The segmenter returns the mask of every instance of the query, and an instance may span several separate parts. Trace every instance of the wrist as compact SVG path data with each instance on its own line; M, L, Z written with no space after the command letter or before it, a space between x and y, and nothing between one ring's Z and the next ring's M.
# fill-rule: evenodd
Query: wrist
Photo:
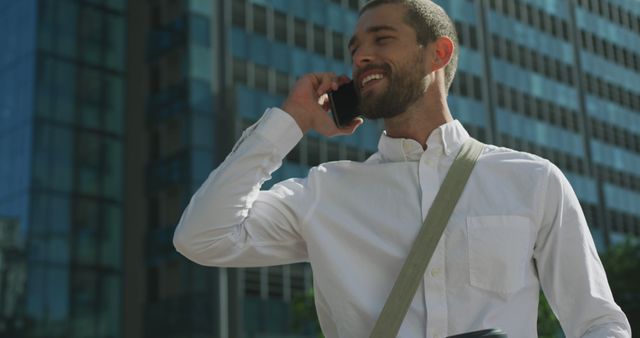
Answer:
M291 102L285 101L280 108L292 117L304 135L311 127L311 122L305 117L303 112L298 106Z

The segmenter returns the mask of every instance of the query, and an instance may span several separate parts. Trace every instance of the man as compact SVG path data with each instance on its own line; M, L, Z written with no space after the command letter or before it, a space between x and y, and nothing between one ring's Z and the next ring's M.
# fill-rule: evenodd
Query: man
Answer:
M460 123L452 118L445 98L455 73L457 47L454 26L441 8L430 1L392 1L373 1L364 6L349 46L353 62L353 78L362 101L361 111L367 119L384 118L385 132L379 141L379 151L363 163L344 161L326 163L311 169L307 178L287 180L264 192L258 189L301 138L311 128L326 136L352 133L363 120L357 119L343 129L336 128L328 114L324 94L348 79L330 73L310 74L299 79L280 109L268 109L258 123L247 129L225 161L211 174L191 200L175 232L174 243L179 252L201 265L243 267L272 265L309 261L313 270L316 304L321 327L327 337L368 337L383 306L416 235L455 156L468 135ZM500 328L513 337L536 337L537 304L541 286L568 337L631 337L627 319L614 302L605 275L576 196L558 168L537 156L488 145L482 153L432 258L401 327L399 337L439 337L488 328Z

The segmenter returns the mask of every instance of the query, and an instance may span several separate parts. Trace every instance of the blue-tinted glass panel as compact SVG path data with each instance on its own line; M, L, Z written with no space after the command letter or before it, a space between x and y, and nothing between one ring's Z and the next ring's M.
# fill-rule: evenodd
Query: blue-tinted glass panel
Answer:
M640 168L640 156L636 153L617 147L613 145L607 144L595 139L591 139L591 146L593 161L599 164L636 175L637 175L637 168Z
M117 269L122 266L122 229L123 219L121 207L120 205L105 203L102 206L104 215L103 219L102 230L99 240L101 246L100 261L103 266Z
M51 320L56 321L66 320L69 315L69 269L66 267L51 267L47 269L46 295L45 299L46 303L47 314Z
M634 133L640 134L640 114L637 113L610 101L604 100L594 96L586 95L586 106L589 116L608 123L623 129L629 130Z
M565 172L565 175L569 181L580 201L595 204L599 203L596 181L592 178L570 172Z
M192 45L189 49L189 76L194 79L200 79L198 80L209 82L211 78L212 74L212 54L210 48L197 45Z
M231 51L232 55L238 58L243 59L248 59L249 55L247 48L248 39L247 36L248 34L243 30L235 27L231 27L229 35L228 40L231 44Z
M62 127L56 127L43 124L36 128L35 138L35 142L33 146L33 159L34 163L33 172L33 183L34 187L44 187L54 189L58 191L67 192L71 190L72 182L73 162L72 164L73 154L72 155L73 148L72 134L69 129Z
M75 241L74 261L81 264L94 265L97 263L97 253L99 249L99 225L102 219L100 212L100 207L97 201L89 199L77 199L74 212L74 225Z
M272 42L270 48L269 48L271 64L269 66L281 72L288 72L290 68L290 47L282 43L276 42Z
M120 325L122 309L121 302L122 298L120 290L120 276L114 275L103 275L100 280L100 284L102 287L101 294L102 306L98 310L99 319L98 320L99 334L103 337L115 337L120 336Z
M123 186L123 156L122 141L114 139L104 139L101 145L105 155L105 160L103 164L104 170L102 177L103 181L103 192L104 196L115 200L120 200L124 197L122 196Z
M43 319L46 310L45 301L45 293L47 280L46 279L46 270L44 266L31 262L28 266L28 270L26 284L26 293L28 295L26 302L26 312L28 316L36 320Z
M191 153L191 179L198 182L203 182L207 178L209 174L213 169L213 157L211 156L211 152L207 151L197 150L193 150Z
M189 16L189 36L192 43L198 44L204 46L210 46L211 41L210 34L209 19L200 15L193 14Z
M212 111L213 103L213 97L210 82L206 81L197 81L195 80L190 82L190 88L189 92L190 98L190 105L196 110L200 113L209 113Z
M581 51L582 69L586 72L601 78L611 83L616 84L633 92L640 96L640 90L637 85L640 84L640 73L635 73L624 67L611 62L600 56L589 53L585 51Z
M106 33L103 46L105 66L113 70L124 71L126 38L125 27L125 18L121 15L115 15L107 14L105 17L105 25L104 29Z
M509 18L492 11L488 11L489 31L509 40L517 41L531 49L539 52L555 59L558 58L565 63L570 64L574 64L574 59L573 47L567 42L555 38L541 32L514 19ZM540 46L545 46L545 48L540 48Z
M493 74L496 81L506 84L522 92L529 93L544 100L548 100L573 110L578 110L578 97L576 89L568 85L551 80L539 74L530 72L505 61L497 59L492 59L492 64Z
M559 127L553 126L537 120L532 119L516 114L514 114L502 109L498 109L496 117L497 125L499 131L528 141L579 157L584 156L584 150L582 144L582 137L578 134Z
M460 54L458 64L458 72L462 71L478 76L482 77L484 72L482 67L479 66L483 64L483 59L479 51L474 50L468 48L464 46L459 46L460 50Z
M104 73L102 75L104 95L103 105L104 109L103 120L104 120L103 127L104 130L120 135L124 133L124 128L123 117L125 113L124 100L125 91L124 88L124 82L123 77Z
M215 128L212 118L210 116L202 114L193 114L190 122L191 124L190 136L191 138L191 145L197 147L212 148L213 146L214 135L212 135L212 132Z
M479 127L486 127L486 113L484 103L462 96L451 94L448 98L450 109L453 117L459 120L464 124L470 124Z
M213 3L211 1L193 0L189 0L189 2L188 7L191 12L207 17L211 16Z
M85 67L80 69L80 74L78 86L78 110L83 113L78 115L78 121L81 126L98 129L102 127L101 115L102 101L102 91L103 77L100 71L93 68Z
M96 65L101 65L101 59L103 54L102 31L104 24L104 16L101 11L93 7L87 6L82 6L79 15L80 20L79 33L79 39L80 49L78 55L81 59L81 61Z
M473 2L463 1L455 1L439 0L434 2L438 3L447 13L448 13L452 20L457 21L463 21L470 24L476 24L476 16L475 7Z
M640 204L640 193L621 187L606 183L604 186L604 190L607 208L609 208L631 214L640 216L640 210L637 208Z
M593 14L579 6L576 9L576 23L579 28L590 32L603 39L609 40L615 44L625 47L640 53L640 35L639 35L624 28L616 25L602 17Z
M264 37L259 35L249 35L249 44L248 49L249 55L249 60L251 60L255 63L265 66L270 66L270 62L269 57L271 47L271 42Z

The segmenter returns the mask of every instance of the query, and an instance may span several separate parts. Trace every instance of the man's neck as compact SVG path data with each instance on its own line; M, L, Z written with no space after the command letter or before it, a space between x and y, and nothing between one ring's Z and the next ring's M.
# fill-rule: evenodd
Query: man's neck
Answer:
M387 136L394 138L403 138L416 140L426 150L426 141L433 131L439 127L449 122L453 121L453 119L446 101L446 96L438 95L431 96L427 94L414 104L406 111L399 115L389 119L385 119L384 123Z

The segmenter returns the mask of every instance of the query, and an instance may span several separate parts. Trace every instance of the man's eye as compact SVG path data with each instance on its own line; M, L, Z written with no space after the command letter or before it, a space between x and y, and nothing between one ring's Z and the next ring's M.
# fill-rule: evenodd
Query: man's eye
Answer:
M384 41L388 40L392 38L388 36L384 36L382 37L377 37L375 40L375 41L380 43L381 42L386 42Z

